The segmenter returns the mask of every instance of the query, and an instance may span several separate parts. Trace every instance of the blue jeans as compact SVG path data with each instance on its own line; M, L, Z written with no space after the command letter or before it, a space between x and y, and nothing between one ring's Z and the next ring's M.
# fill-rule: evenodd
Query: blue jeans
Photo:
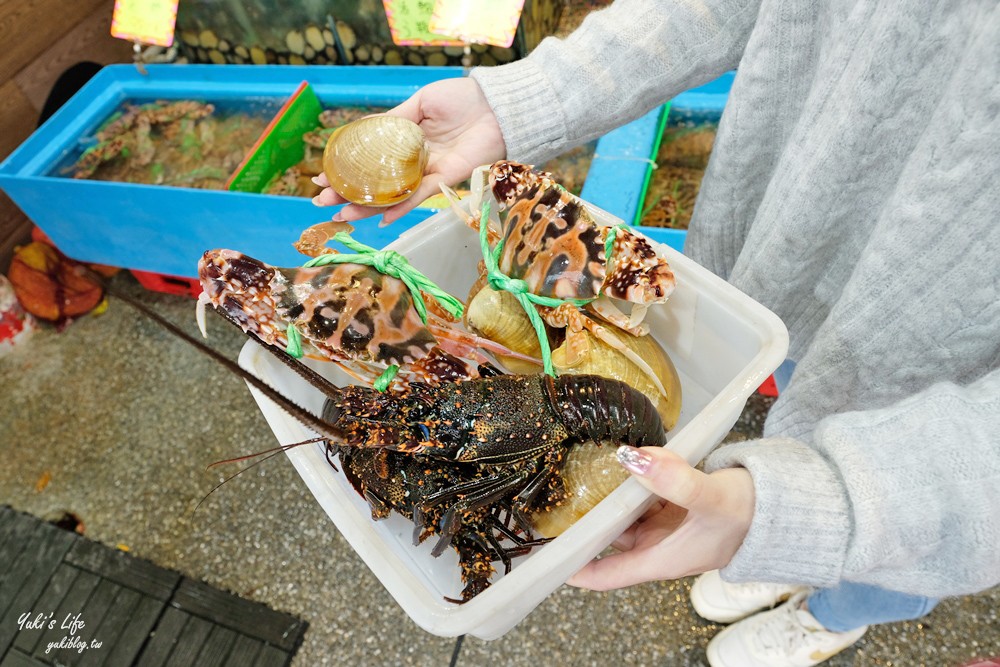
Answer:
M915 619L927 615L938 603L937 599L895 592L869 585L843 581L837 587L815 590L808 598L808 611L828 630L834 632L844 632L868 625Z
M808 602L810 613L828 630L834 632L844 632L868 625L916 619L928 614L938 603L937 599L891 591L874 586L843 581L836 587L816 590L809 595ZM774 373L774 380L780 394L787 387L796 363L787 359Z

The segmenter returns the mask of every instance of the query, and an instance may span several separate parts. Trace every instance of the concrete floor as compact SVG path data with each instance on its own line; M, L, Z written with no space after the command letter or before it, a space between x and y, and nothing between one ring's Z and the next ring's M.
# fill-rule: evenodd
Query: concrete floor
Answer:
M448 665L456 640L433 637L417 627L400 609L333 526L284 456L275 458L228 483L195 508L225 473L205 470L209 463L274 446L274 437L242 381L113 298L106 314L81 318L60 333L47 326L0 360L0 502L44 518L71 511L84 520L86 536L109 545L126 545L134 555L303 618L311 624L294 665ZM561 587L504 638L491 642L466 638L457 665L705 665L704 646L719 628L694 616L687 598L690 580L643 585L606 594ZM956 667L978 657L1000 655L1000 588L976 596L945 601L925 621L876 627L852 649L830 661L828 665L926 665ZM194 300L144 291L124 272L115 282L194 334ZM244 341L237 331L217 321L211 327L213 344L234 359ZM767 404L756 398L731 437L744 438L758 432Z

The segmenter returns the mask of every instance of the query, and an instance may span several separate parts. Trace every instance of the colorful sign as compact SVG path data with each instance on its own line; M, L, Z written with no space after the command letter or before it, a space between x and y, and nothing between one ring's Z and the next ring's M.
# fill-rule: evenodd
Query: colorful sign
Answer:
M115 0L111 29L111 35L117 38L139 43L166 47L172 45L174 38L178 0Z
M458 38L465 42L487 44L505 47L511 47L523 8L524 0L436 0L428 28L431 32Z
M465 44L462 40L436 34L429 30L428 25L435 8L435 0L383 0L383 4L386 14L393 42L401 46L459 46Z

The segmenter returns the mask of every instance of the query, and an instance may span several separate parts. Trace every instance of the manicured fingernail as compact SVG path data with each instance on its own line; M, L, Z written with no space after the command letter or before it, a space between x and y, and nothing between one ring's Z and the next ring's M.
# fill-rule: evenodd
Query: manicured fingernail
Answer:
M332 218L332 222L345 222L346 220L342 210L339 210Z
M312 203L317 206L322 206L319 195L312 197Z
M383 228L388 226L392 223L388 221L387 222L384 216L382 216L379 221L378 226L379 228Z
M636 448L625 445L621 445L618 449L616 453L618 459L623 466L632 473L639 475L645 475L652 463L652 458L647 454Z
M310 178L310 180L315 184L322 187L322 183L320 183L318 175Z

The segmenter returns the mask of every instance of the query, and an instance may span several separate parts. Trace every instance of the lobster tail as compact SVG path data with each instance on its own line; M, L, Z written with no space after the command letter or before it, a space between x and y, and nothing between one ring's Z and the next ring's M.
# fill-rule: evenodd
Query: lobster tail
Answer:
M594 375L564 375L556 378L546 377L544 380L551 408L565 427L573 436L598 442L610 440L624 442L633 446L662 446L666 441L662 420L648 397L625 383Z

